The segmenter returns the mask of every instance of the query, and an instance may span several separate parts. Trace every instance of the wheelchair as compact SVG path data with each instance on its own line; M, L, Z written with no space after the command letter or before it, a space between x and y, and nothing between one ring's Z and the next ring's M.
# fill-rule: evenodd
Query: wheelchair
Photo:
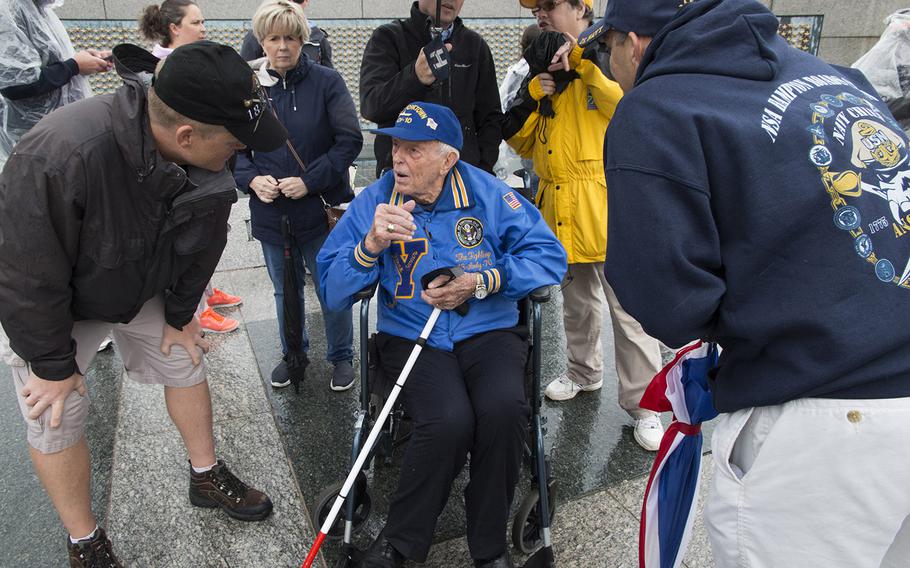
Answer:
M550 525L557 506L557 488L544 447L546 417L542 416L541 363L541 306L550 299L550 287L543 287L533 291L519 303L519 325L528 331L528 358L525 368L525 390L531 409L524 450L524 461L530 469L531 485L519 506L511 527L511 543L521 554L530 554L542 545L550 547ZM399 401L389 417L370 455L362 467L338 517L326 536L327 540L342 541L344 554L337 567L350 566L360 553L352 544L353 534L364 526L372 510L372 502L366 473L373 464L379 466L391 464L393 451L409 439L408 419ZM383 383L374 340L369 333L369 310L378 282L356 293L355 300L360 302L359 338L361 350L360 383L360 409L356 412L351 457L353 465L394 382L394 377L387 381L387 389ZM311 510L314 526L322 527L342 487L343 481L339 481L323 489Z

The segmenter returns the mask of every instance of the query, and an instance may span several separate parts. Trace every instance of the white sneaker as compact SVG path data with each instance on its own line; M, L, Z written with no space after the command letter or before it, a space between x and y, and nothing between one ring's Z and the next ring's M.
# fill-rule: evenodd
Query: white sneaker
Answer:
M651 415L636 420L633 434L636 442L644 449L648 451L658 451L664 433L664 429L660 419L659 415Z
M572 399L581 391L595 391L600 389L603 384L603 379L597 382L589 385L580 385L568 379L567 375L562 375L547 386L545 390L545 395L550 399L554 401L562 401Z

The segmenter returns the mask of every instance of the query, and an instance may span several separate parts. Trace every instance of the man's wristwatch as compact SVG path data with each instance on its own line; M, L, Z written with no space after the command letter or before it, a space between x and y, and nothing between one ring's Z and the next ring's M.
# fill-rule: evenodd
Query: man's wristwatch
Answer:
M485 281L481 273L475 273L476 285L475 283L474 297L479 300L482 300L488 296L489 292Z

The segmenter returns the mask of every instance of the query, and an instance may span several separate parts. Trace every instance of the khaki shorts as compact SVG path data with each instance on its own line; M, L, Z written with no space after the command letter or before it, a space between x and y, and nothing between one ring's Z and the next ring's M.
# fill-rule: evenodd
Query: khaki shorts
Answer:
M128 375L133 381L145 384L159 384L171 387L189 387L203 382L206 378L204 361L198 366L194 366L188 353L179 346L172 347L170 356L163 355L160 350L161 339L165 323L163 298L157 297L148 301L133 320L126 324L114 324L97 321L81 321L74 324L72 336L77 345L76 361L81 373L85 372L105 337L111 333ZM26 422L28 443L39 452L47 454L59 452L77 443L82 438L89 405L88 394L83 396L74 391L67 398L63 417L59 428L50 428L51 409L49 407L36 421L28 418L29 408L19 394L29 378L29 368L20 360L11 366L19 408Z

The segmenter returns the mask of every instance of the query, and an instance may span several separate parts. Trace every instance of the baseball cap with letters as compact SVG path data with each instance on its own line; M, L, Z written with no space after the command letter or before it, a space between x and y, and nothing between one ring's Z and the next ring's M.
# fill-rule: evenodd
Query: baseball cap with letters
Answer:
M611 29L615 29L625 32L633 32L641 36L652 37L669 22L674 18L681 8L693 1L691 0L608 0L604 17L594 23L578 37L578 46L585 47L596 41L604 34Z
M452 110L442 105L418 101L409 104L401 111L393 127L380 128L371 130L372 133L382 134L408 141L422 141L437 140L451 146L460 151L463 144L463 135L460 123Z
M255 151L272 151L284 144L289 135L270 109L267 93L260 85L254 72L232 47L209 41L199 41L176 48L165 60L152 83L157 95L166 105L182 115L202 123L223 126L249 148Z

